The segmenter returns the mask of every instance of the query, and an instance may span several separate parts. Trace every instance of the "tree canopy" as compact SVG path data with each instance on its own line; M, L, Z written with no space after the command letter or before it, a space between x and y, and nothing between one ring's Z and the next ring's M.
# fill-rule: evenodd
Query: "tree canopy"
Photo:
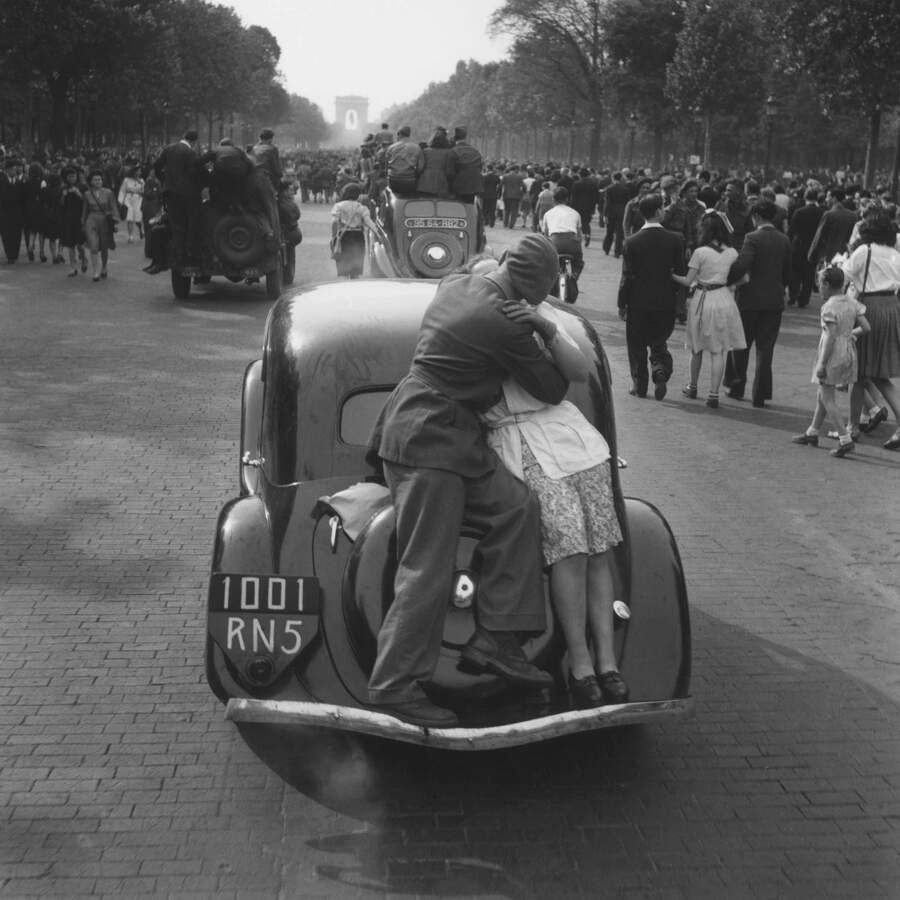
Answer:
M281 50L274 34L258 26L244 27L233 9L201 0L64 0L0 0L0 81L12 103L3 109L14 109L18 99L21 121L31 121L42 97L49 97L49 139L58 148L102 134L140 133L142 140L151 126L160 133L181 130L189 123L207 126L211 138L216 125L219 135L234 119L255 126L283 122L291 115L291 100L280 81L278 66ZM321 136L325 120L306 109L307 124Z

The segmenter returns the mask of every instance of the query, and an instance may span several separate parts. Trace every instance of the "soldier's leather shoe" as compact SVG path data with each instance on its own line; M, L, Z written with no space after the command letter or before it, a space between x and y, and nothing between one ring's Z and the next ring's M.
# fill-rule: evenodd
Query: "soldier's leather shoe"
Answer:
M398 702L391 704L378 704L369 706L373 711L383 713L411 724L423 727L438 728L449 728L458 727L460 723L456 715L451 710L438 706L426 698Z
M459 668L465 671L478 673L488 671L500 676L511 682L533 687L547 687L553 684L552 676L528 662L515 635L508 632L494 632L478 627L472 637L461 651Z

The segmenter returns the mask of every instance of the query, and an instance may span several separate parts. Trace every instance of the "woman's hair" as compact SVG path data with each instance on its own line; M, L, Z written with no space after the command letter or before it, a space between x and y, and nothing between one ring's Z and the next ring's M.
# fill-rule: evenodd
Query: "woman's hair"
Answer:
M98 177L103 178L103 172L97 169L94 169L89 172L88 181L90 182L94 177Z
M362 193L362 189L360 185L353 183L349 183L343 187L340 194L341 200L357 200Z
M731 246L731 237L722 217L718 212L707 212L702 218L700 226L700 231L699 242L701 246L710 244L716 242L724 246Z
M872 206L866 212L859 229L860 241L864 243L874 243L893 247L896 241L897 233L897 228L888 210L879 206Z
M452 145L445 130L441 129L437 129L431 139L428 146L435 149L448 149L452 147Z
M822 285L827 285L833 288L842 289L845 283L845 273L841 267L832 263L826 266L822 271L820 277Z

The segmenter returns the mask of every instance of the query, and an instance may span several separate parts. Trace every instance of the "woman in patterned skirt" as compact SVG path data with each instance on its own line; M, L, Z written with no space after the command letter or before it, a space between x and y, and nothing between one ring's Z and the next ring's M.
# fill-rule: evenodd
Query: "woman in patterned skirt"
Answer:
M570 670L569 687L576 708L589 708L628 700L628 687L618 671L614 648L613 613L614 590L610 550L623 539L614 504L610 450L603 437L574 405L566 400L556 405L541 403L511 379L504 384L502 400L483 415L489 429L488 440L509 470L527 484L540 502L543 558L550 571L551 598L567 644ZM545 349L569 381L586 381L591 365L563 325L569 318L546 302L533 306L524 301L506 302L503 313L517 321L531 323L542 317L557 325L556 333Z

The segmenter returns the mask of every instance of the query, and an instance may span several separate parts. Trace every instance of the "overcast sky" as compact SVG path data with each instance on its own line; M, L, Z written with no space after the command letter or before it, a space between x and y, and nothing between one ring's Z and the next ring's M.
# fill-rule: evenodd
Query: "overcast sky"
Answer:
M460 59L487 62L504 58L510 42L505 37L492 41L486 32L491 13L501 5L501 0L415 0L404 2L372 0L223 0L220 5L232 7L245 25L262 25L272 32L281 46L280 66L287 91L305 96L320 106L327 122L334 121L334 96L354 94L369 97L370 120L379 122L382 111L395 103L409 102L420 94L430 82L447 80Z

